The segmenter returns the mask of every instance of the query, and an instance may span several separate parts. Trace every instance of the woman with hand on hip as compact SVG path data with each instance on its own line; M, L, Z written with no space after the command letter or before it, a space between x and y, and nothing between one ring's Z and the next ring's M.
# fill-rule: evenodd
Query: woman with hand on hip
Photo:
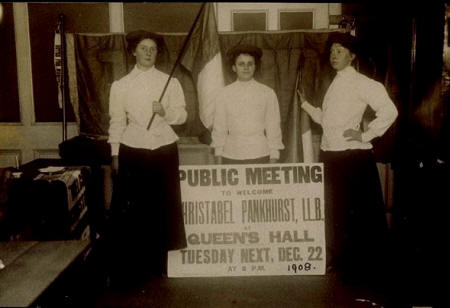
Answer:
M337 72L324 97L322 109L313 106L306 101L303 94L299 92L301 106L323 130L320 157L324 164L326 227L326 236L329 270L341 271L346 274L376 274L377 270L383 264L382 260L387 239L387 225L380 181L371 142L376 137L382 136L395 120L398 113L384 86L380 83L356 71L351 65L358 52L356 39L347 33L336 33L330 37L331 46L329 59L332 67ZM370 122L366 131L362 131L360 124L367 106L371 107L376 113L375 119Z

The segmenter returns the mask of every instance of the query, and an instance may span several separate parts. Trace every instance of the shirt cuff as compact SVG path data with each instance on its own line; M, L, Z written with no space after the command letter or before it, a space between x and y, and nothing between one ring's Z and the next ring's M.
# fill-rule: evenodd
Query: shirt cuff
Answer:
M362 142L367 143L369 142L376 137L378 136L372 131L368 130L369 131L364 132L361 134L361 138Z
M278 160L280 156L279 150L271 150L270 153L270 159L276 159Z
M306 111L311 111L311 109L314 109L314 105L313 107L309 102L305 100L301 105L301 108L305 110Z
M113 143L109 144L111 145L111 156L117 156L119 153L119 148L120 144L118 143Z
M322 125L322 112L320 109L320 108L315 107L308 102L306 101L304 101L301 106L302 109L310 116L313 121L321 125Z

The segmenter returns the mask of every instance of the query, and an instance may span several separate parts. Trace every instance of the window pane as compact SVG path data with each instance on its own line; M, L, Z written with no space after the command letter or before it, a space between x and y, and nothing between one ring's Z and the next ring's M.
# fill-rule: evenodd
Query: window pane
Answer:
M201 3L163 3L124 3L124 21L125 31L127 32L139 29L143 29L155 32L188 32L201 6Z
M233 12L233 31L266 31L266 12Z
M73 33L105 33L109 32L109 11L107 3L28 3L30 34L31 54L33 77L33 90L36 122L56 122L61 121L61 111L58 106L57 93L57 85L54 71L53 54L54 32L57 25L59 14L64 14L65 18L65 31ZM74 116L70 102L67 106L67 117L68 121L74 121Z
M0 122L20 122L20 109L18 93L17 68L15 42L15 38L13 14L13 7L12 3L0 3L3 10L3 20L0 21L0 41L4 43L0 43Z
M287 30L308 29L313 29L313 12L280 12L280 30Z

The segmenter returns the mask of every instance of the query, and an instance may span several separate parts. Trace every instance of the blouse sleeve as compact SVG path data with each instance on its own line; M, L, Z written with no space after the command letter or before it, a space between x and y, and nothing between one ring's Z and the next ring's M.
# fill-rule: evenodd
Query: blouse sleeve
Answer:
M377 82L371 82L368 86L366 91L363 92L363 98L368 104L375 112L375 119L368 124L368 130L362 133L362 142L370 142L373 138L377 137L382 136L395 120L398 115L397 109L392 101L389 96L385 88L381 83Z
M186 105L185 100L184 93L180 83L177 78L172 78L168 86L167 90L166 95L163 99L162 104L165 110L165 114L164 118L166 122L170 125L178 125L182 124L186 121L187 117Z
M301 106L302 109L306 111L306 112L312 119L316 123L321 125L322 123L322 114L323 114L321 109L317 107L315 107L308 102L306 101L304 101Z
M284 146L282 142L281 121L278 100L276 95L274 91L270 91L270 95L268 95L267 100L266 110L265 117L265 129L269 147L270 151L270 158L279 159L279 150L284 149Z
M108 142L111 146L111 156L118 155L120 141L127 124L125 108L120 89L119 85L116 80L112 85L110 90L109 103L109 113L110 117L109 134Z

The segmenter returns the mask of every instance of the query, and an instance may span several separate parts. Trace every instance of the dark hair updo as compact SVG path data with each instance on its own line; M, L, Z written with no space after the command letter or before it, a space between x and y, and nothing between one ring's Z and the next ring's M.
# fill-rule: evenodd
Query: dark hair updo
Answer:
M258 47L253 45L237 45L227 52L227 55L230 66L234 65L236 60L238 56L242 54L246 54L250 55L254 58L256 67L260 66L262 54L262 50Z
M159 35L152 32L147 31L143 30L139 30L130 32L126 35L127 47L127 51L131 54L134 52L137 46L142 40L146 39L150 39L154 41L157 46L158 52L160 52L164 43L164 42L163 38Z

